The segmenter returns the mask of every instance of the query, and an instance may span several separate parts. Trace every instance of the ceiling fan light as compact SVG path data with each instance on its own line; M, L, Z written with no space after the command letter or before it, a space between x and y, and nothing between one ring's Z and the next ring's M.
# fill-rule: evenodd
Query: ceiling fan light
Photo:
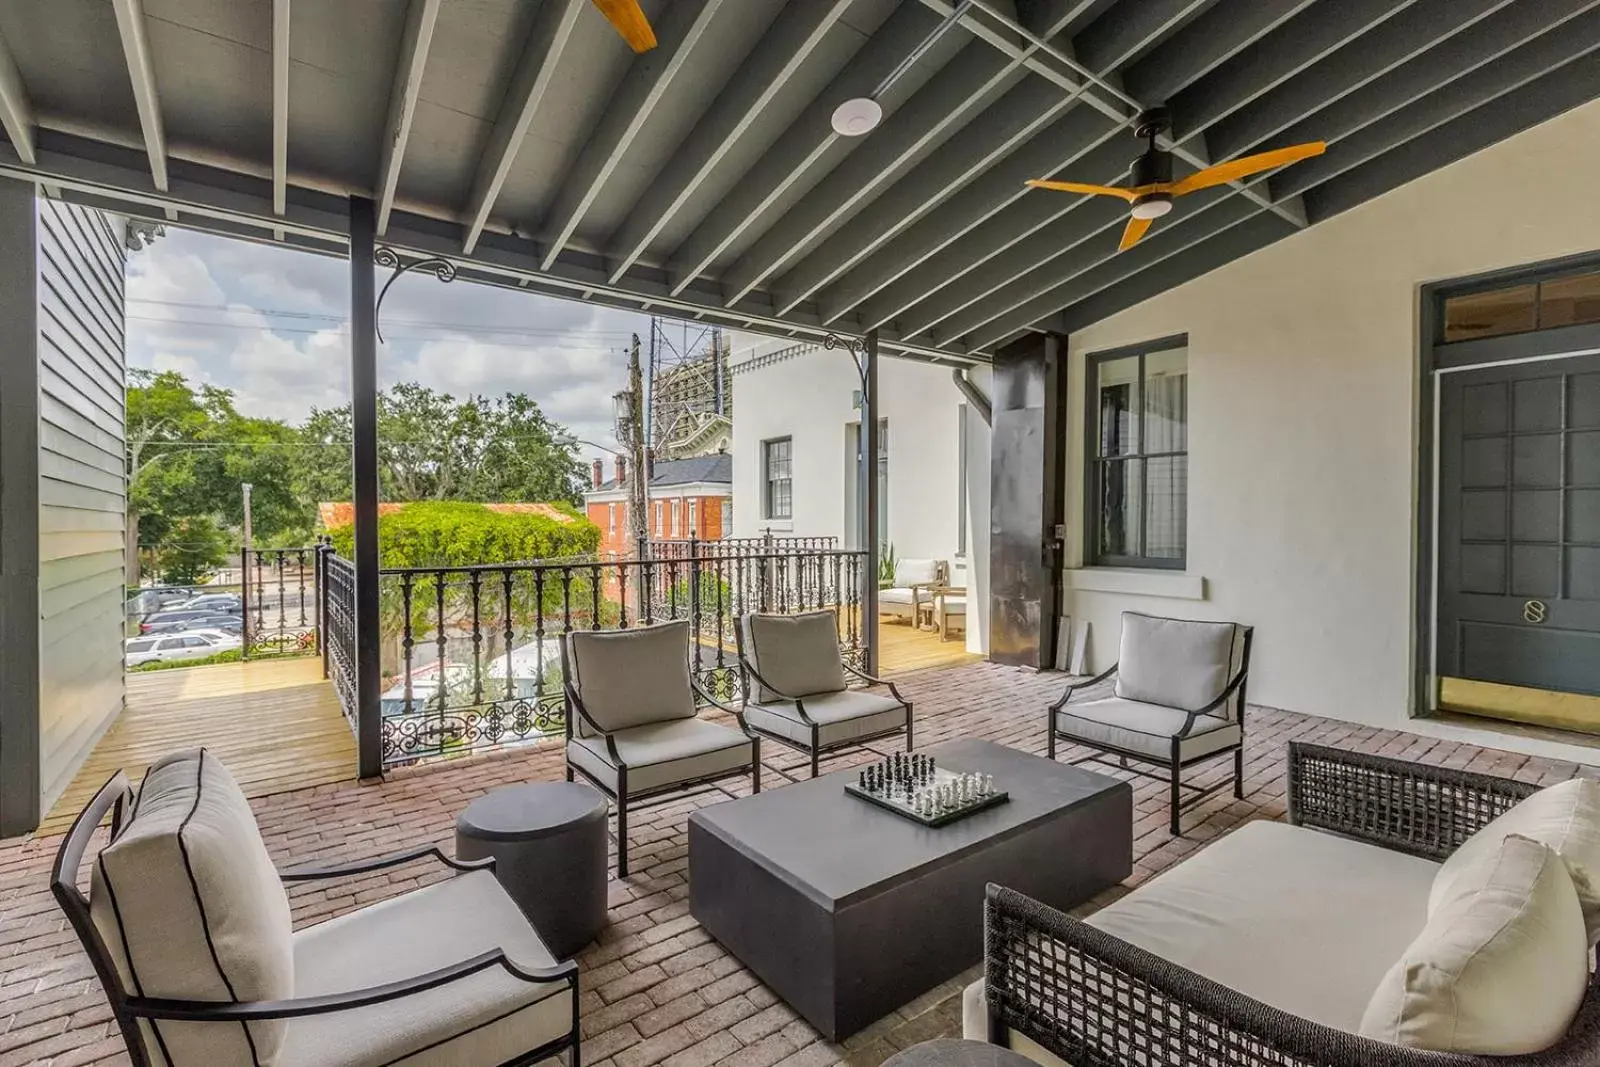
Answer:
M835 132L842 136L851 137L861 136L871 131L881 122L883 115L882 107L874 100L868 97L857 97L845 101L838 106L832 114L831 125Z
M1131 211L1132 217L1143 220L1153 220L1164 216L1172 210L1172 202L1170 197L1162 196L1152 196L1135 202L1132 206Z

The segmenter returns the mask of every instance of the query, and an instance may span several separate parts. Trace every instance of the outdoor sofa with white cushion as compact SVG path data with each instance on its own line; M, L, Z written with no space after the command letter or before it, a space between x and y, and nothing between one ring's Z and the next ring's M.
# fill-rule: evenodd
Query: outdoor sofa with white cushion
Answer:
M749 775L752 792L760 792L760 740L748 731L741 711L717 700L694 680L689 669L692 629L689 619L610 631L571 631L561 645L566 707L566 778L580 775L614 802L617 816L617 876L628 876L628 814L644 801L664 799L703 787L724 791L721 780ZM716 706L734 716L737 728L698 718L697 704Z
M838 643L836 614L829 609L794 614L747 614L740 618L736 636L744 702L742 719L750 731L809 755L811 777L817 776L822 755L903 733L907 752L913 747L912 704L904 699L894 684L868 675L844 661ZM888 694L848 686L847 673L873 687L887 688Z
M890 586L878 591L878 613L909 618L914 627L919 621L919 609L924 605L931 606L937 593L948 584L949 570L947 561L931 559L901 559L896 561Z
M1183 769L1233 755L1233 795L1242 798L1245 701L1253 628L1235 623L1172 619L1125 611L1121 618L1119 661L1097 677L1068 686L1060 699L1048 707L1047 748L1050 759L1056 757L1058 739L1097 751L1070 762L1109 764L1169 784L1170 832L1179 836L1181 813L1229 784L1225 779L1202 788L1182 780ZM1145 770L1139 765L1154 765L1160 774Z
M1600 986L1591 972L1600 916L1600 784L1582 779L1541 790L1525 782L1292 742L1288 758L1290 824L1251 821L1081 922L1007 889L991 885L986 906L985 977L965 991L964 1036L1003 1044L1047 1066L1157 1065L1375 1067L1568 1067L1600 1063Z
M567 1049L571 1067L579 1066L577 964L556 961L493 875L493 860L459 863L432 846L339 867L275 870L244 794L218 759L199 748L172 754L148 769L137 797L121 771L103 786L66 834L52 870L52 890L93 963L135 1067L371 1067L375 1065L532 1064ZM443 863L457 872L452 877L295 932L283 883L319 881L361 875L425 859ZM82 864L98 826L111 814L110 841L94 856L88 897L77 887Z

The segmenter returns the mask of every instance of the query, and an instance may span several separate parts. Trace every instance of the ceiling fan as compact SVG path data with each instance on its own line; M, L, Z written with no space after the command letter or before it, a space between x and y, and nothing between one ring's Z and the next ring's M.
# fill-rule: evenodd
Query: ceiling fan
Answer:
M1245 157L1206 168L1173 182L1172 152L1156 147L1156 137L1170 128L1170 118L1165 107L1144 111L1139 117L1135 136L1148 139L1148 148L1132 164L1132 186L1121 187L1037 179L1024 182L1029 187L1093 195L1115 196L1131 204L1130 217L1119 244L1119 251L1127 250L1139 241L1155 220L1171 211L1174 198L1203 189L1226 183L1322 154L1327 147L1323 141L1312 142Z
M657 41L653 31L637 0L592 0L594 5L618 32L635 53L642 53L657 47Z

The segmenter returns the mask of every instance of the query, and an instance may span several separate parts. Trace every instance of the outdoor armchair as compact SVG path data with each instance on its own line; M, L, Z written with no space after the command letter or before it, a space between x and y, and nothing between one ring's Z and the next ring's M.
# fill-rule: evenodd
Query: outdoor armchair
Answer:
M1122 616L1119 662L1093 679L1072 684L1048 710L1047 749L1054 760L1059 740L1097 750L1070 762L1107 764L1170 784L1170 832L1180 835L1180 813L1228 784L1226 780L1202 788L1182 781L1183 769L1231 755L1234 761L1232 781L1235 797L1242 797L1245 699L1253 628L1229 622L1178 620L1125 612Z
M760 740L747 731L740 711L715 699L694 681L688 667L692 632L689 620L679 620L656 625L609 631L572 631L561 644L566 706L566 778L571 782L577 773L614 802L617 815L617 876L628 876L627 816L643 801L662 798L700 787L723 789L718 783L726 778L749 775L753 793L760 790ZM699 719L696 701L726 710L740 724L736 728Z
M822 755L904 733L907 752L913 747L913 704L903 698L893 683L868 675L844 661L838 644L836 616L831 609L795 614L748 614L740 618L736 636L742 684L744 722L752 732L797 750L809 757L811 777L817 776ZM874 687L887 688L887 694L848 686L847 674Z
M333 1067L394 1062L532 1064L565 1049L578 1067L578 969L573 961L557 962L494 877L492 863L459 863L430 847L341 867L276 872L244 795L220 761L199 748L170 755L149 769L136 799L121 771L104 785L73 824L58 850L50 886L93 964L135 1067ZM341 878L426 860L445 864L455 876L295 932L283 883ZM98 826L111 814L110 838L92 859L89 895L79 889L80 872Z
M914 627L918 624L920 611L926 606L931 607L937 593L948 585L949 571L948 561L931 559L901 559L896 561L890 586L878 591L878 613L908 617Z

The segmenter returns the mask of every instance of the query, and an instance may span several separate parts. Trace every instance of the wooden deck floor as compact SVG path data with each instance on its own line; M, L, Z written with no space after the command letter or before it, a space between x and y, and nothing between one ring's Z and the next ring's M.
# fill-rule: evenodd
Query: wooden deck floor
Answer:
M942 641L938 633L914 628L905 621L882 618L878 629L880 642L879 659L880 671L887 676L925 668L973 662L982 657L966 651L964 636L957 631L949 641Z
M331 684L321 677L320 659L299 658L133 673L128 676L126 709L104 736L41 826L40 834L63 831L101 785L120 767L136 781L152 761L175 749L202 744L223 760L251 798L355 778L356 746Z

